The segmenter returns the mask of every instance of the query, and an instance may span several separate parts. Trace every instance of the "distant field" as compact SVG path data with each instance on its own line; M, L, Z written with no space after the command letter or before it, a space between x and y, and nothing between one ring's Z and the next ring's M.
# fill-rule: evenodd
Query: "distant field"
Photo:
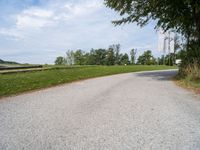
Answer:
M51 66L51 69L39 71L29 72L23 73L1 74L0 75L0 97L3 96L7 96L16 94L27 91L49 87L63 83L66 83L78 80L91 78L93 77L97 77L115 74L132 72L141 71L160 70L169 69L174 69L177 67L163 66L150 66L137 65L133 66L86 66L80 67L82 66L73 67L55 66Z

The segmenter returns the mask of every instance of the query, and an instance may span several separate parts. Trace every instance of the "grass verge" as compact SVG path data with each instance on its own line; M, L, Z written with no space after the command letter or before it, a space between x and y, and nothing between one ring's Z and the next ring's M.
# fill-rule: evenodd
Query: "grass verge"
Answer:
M176 78L175 76L175 80L174 80L176 84L180 86L189 90L191 90L198 94L200 94L200 80L190 80L192 79L185 77L187 78L181 78L177 76Z
M94 66L72 67L60 67L62 68L57 67L47 70L33 72L19 73L0 75L0 97L13 95L28 91L44 88L50 87L56 85L64 83L66 83L83 79L87 79L90 78L103 76L116 74L141 71L161 70L168 69L174 69L177 67L163 66L148 66L137 65L133 66Z
M195 91L196 93L200 94L200 67L198 63L197 62L197 61L192 62L194 63L190 63L186 65L182 65L184 66L180 67L179 72L177 76L175 78L176 83L180 86L188 89L191 90Z

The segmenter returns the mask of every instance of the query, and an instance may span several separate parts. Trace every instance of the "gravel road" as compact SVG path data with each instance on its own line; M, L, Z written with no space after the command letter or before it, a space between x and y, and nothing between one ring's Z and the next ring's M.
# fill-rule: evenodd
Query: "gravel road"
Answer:
M4 98L0 100L0 149L3 150L52 150L91 150L128 150L141 149L164 150L168 149L177 150L200 150L200 97L191 92L176 86L170 79L177 71L159 71L154 72L130 73L103 77L80 81L55 87L8 98Z

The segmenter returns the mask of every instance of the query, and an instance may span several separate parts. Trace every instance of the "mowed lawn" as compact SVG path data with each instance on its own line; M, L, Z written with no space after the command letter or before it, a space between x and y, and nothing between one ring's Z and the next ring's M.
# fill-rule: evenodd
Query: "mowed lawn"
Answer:
M135 65L133 66L94 66L72 67L63 67L59 68L59 67L48 70L39 71L23 73L4 74L0 74L0 97L12 95L27 91L49 87L63 83L66 83L78 80L91 78L93 77L97 77L115 74L132 72L141 71L159 70L168 69L174 69L177 67L163 66L149 66L139 65Z

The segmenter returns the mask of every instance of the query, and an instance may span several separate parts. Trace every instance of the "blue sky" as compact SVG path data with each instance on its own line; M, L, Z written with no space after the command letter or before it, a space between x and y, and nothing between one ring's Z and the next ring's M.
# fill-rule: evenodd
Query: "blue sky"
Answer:
M136 24L130 24L116 27L110 22L120 17L117 13L105 7L102 0L19 0L1 0L0 3L0 59L9 60L25 63L33 63L38 64L53 63L57 56L64 56L66 51L80 49L88 51L92 48L106 48L110 45L115 44L121 44L121 52L125 52L129 53L130 49L134 48L138 48L138 55L142 53L143 51L148 49L152 50L154 55L157 56L161 55L157 50L157 34L154 28L155 24L153 21L143 28L138 27Z

